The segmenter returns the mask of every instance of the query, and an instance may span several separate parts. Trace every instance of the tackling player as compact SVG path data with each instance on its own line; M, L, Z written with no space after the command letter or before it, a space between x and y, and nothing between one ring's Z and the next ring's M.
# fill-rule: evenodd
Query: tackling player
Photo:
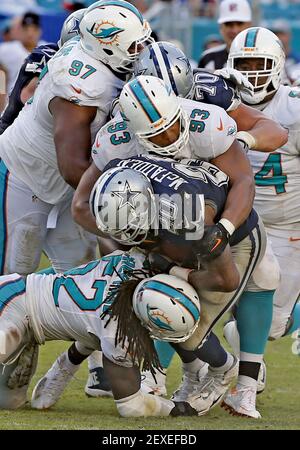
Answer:
M33 96L37 85L39 76L49 60L53 57L57 50L69 40L79 34L79 24L86 9L80 9L68 16L63 25L60 38L58 44L50 44L42 45L34 49L30 55L25 60L20 70L16 81L9 98L8 104L0 119L0 135L4 132L7 127L11 125L29 98Z
M89 165L91 145L97 131L107 120L111 102L119 93L128 75L132 70L132 64L151 33L151 29L136 8L128 2L117 0L113 2L97 2L88 9L80 23L80 37L69 40L48 63L40 75L39 85L18 116L0 137L0 181L3 204L3 209L0 219L0 273L18 273L25 275L37 269L43 249L49 258L55 271L60 272L95 258L96 239L73 222L70 209L73 193L82 175Z
M104 356L104 366L109 375L115 401L119 413L122 417L197 415L197 411L185 401L177 403L141 392L139 366L143 365L150 370L160 367L151 336L176 342L186 340L193 331L199 320L200 312L199 299L194 289L186 282L174 276L160 275L149 278L149 272L144 268L145 256L137 251L123 253L119 251L111 255L71 270L63 274L50 275L32 274L25 278L17 274L5 275L0 277L1 298L0 303L0 409L15 409L25 405L28 387L36 368L38 353L38 346L52 340L76 341L67 352L62 354L51 370L64 366L63 374L70 380L79 368L82 360L101 346ZM34 388L32 404L43 408L43 399L45 379ZM60 387L58 379L52 388L47 395L54 397ZM154 288L157 296L152 297Z
M280 41L276 35L269 30L261 27L256 27L245 30L234 39L230 50L228 62L229 66L240 71L248 80L251 84L251 89L242 93L242 100L253 107L263 111L265 115L277 121L289 131L289 138L287 143L268 155L256 152L249 152L248 156L253 169L256 188L256 193L254 203L265 225L267 234L271 239L272 248L279 263L281 275L280 282L274 296L273 320L270 332L270 339L276 339L291 333L300 327L300 306L298 302L300 290L299 274L300 256L300 221L299 217L300 159L300 123L299 119L300 107L300 89L281 85L281 77L285 62L285 54ZM227 396L225 400L225 406L235 412L239 412L241 408L241 388L239 385L236 390ZM272 273L270 268L270 278Z

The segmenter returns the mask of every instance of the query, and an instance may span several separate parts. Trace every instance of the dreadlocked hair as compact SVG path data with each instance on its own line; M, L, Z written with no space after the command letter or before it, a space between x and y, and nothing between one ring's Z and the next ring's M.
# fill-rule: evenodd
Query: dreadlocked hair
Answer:
M135 363L137 363L142 370L150 370L152 374L155 374L155 369L161 369L161 367L154 343L150 336L149 331L141 323L134 312L132 304L133 292L142 279L131 279L122 282L118 288L112 303L103 315L109 315L110 319L118 320L117 330L115 340L115 345L121 344L123 348L127 339L128 344L126 354L129 354Z

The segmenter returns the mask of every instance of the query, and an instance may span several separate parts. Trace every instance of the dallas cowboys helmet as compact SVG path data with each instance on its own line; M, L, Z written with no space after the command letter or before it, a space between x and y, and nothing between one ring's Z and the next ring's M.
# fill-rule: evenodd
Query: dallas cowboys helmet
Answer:
M151 338L171 342L184 342L193 334L200 320L200 302L196 291L189 283L175 276L163 274L159 274L151 278L147 278L140 282L136 288L133 297L133 308L136 315L144 326L149 330Z
M187 145L189 137L189 120L187 115L182 108L179 100L174 93L172 89L168 86L160 79L156 77L140 75L129 82L123 88L120 97L120 108L130 128L135 134L140 143L149 151L159 155L172 157L176 155L179 151ZM153 143L149 139L165 131L170 127L180 120L179 134L177 140L168 146L162 147Z
M58 45L60 49L69 39L70 39L78 35L79 35L79 29L80 21L81 21L84 14L87 10L87 8L83 8L76 11L72 13L68 16L64 22L61 30L60 39L59 38Z
M84 51L94 58L110 66L114 71L127 73L133 71L132 64L138 56L139 50L139 45L150 39L151 29L148 23L137 9L132 4L122 0L111 0L106 1L100 1L93 4L88 8L80 24L81 44Z
M268 29L261 27L252 27L241 32L236 36L231 45L228 58L228 66L235 69L237 61L242 59L257 58L261 58L264 62L264 70L259 70L245 71L241 70L241 72L251 83L253 87L249 92L245 91L241 91L241 96L244 101L249 104L260 104L268 95L277 91L280 85L282 73L285 62L285 55L282 44L278 37Z
M191 98L193 94L193 74L189 60L181 50L171 43L165 42L154 42L143 49L140 53L134 65L134 73L136 76L141 75L148 75L155 76L162 79L168 87L169 85L176 95L185 98Z
M95 217L97 226L101 231L108 234L115 240L125 245L137 245L144 241L152 223L156 215L156 210L153 189L151 183L146 176L131 169L119 167L115 167L104 172L97 181L90 195L90 208L92 213Z

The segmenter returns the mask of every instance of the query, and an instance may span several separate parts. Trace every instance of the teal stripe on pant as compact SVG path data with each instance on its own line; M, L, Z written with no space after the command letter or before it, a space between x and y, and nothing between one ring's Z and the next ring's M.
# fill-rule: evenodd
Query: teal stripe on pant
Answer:
M0 275L4 275L5 256L6 252L7 232L6 206L7 184L9 172L3 161L0 158L0 203L1 201L0 210Z
M240 335L240 351L243 352L261 355L264 353L270 330L272 321L273 305L273 297L275 290L270 291L252 292L244 292L240 298L236 310L237 327Z
M175 352L174 348L167 342L163 341L157 341L157 339L154 343L157 354L158 354L160 363L163 368L166 369L168 368Z

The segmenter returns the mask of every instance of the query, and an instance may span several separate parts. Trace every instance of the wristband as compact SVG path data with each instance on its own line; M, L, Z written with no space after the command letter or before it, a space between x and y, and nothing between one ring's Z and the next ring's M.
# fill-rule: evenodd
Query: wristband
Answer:
M235 229L235 227L229 220L225 218L221 218L218 223L222 224L223 226L226 230L230 236L234 233Z
M188 279L189 273L193 271L193 269L188 269L180 267L175 265L169 270L169 274L177 277L183 280L188 282Z
M246 143L249 148L250 149L254 149L256 146L256 140L249 132L243 131L239 131L235 136L235 137L237 140L241 140Z

